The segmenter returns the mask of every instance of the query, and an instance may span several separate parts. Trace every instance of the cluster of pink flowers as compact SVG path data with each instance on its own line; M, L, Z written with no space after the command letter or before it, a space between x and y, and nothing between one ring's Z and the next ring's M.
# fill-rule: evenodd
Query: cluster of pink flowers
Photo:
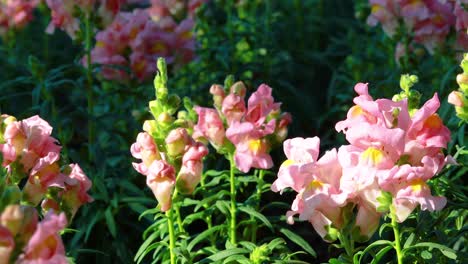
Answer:
M67 219L64 213L58 215L51 211L47 213L43 220L39 222L37 211L32 206L14 205L8 205L0 215L0 264L6 264L10 263L27 264L54 263L59 264L65 264L69 263L66 256L64 246L60 236L59 232L65 228L67 224Z
M167 151L161 152L150 133L151 129L147 122L144 128L148 132L143 132L138 134L136 143L131 146L131 152L134 157L143 161L140 163L133 163L135 170L147 177L146 182L161 206L161 211L166 211L171 207L172 195L174 189L177 183L177 189L182 193L189 194L193 192L196 186L200 181L203 168L203 163L202 159L208 154L208 150L202 143L194 141L185 128L178 128L171 130L167 136L163 148Z
M86 203L91 202L92 198L86 193L91 187L91 183L77 163L63 166L59 163L61 146L57 145L57 141L51 136L52 128L49 124L38 116L34 116L17 122L13 116L1 115L5 128L2 134L4 143L0 145L0 149L3 159L2 166L6 167L8 174L7 182L11 184L17 184L24 178L28 178L22 190L23 194L22 199L35 206L40 203L45 212L52 208L58 211L64 211L70 219L74 216L79 207Z
M203 138L209 141L219 152L223 153L229 152L229 145L235 146L234 160L237 168L243 172L248 172L251 168L268 169L272 167L273 163L270 155L268 154L272 145L283 141L287 134L287 126L291 121L291 117L289 113L281 113L280 107L280 103L275 103L272 94L272 89L268 86L264 84L260 85L257 90L249 98L246 106L245 102L246 88L240 81L231 86L227 95L226 94L224 88L218 85L214 85L209 89L213 95L215 108L194 107L199 117L198 122L194 128L194 138Z
M33 17L33 11L35 7L39 4L40 0L7 0L5 1L0 1L0 36L4 36L9 30L14 29L21 29L31 21Z
M457 45L463 49L468 49L468 36L467 32L468 26L468 11L462 6L468 4L465 0L454 0L450 1L432 0L369 0L371 7L371 13L367 20L368 24L374 26L379 22L388 36L394 37L402 21L406 30L405 34L410 35L413 43L422 44L432 54L436 47L446 43L446 40L451 30L455 31L457 36ZM400 42L396 54L397 60L405 51L405 47Z
M73 39L75 39L80 29L80 20L75 11L79 10L84 13L92 13L96 5L99 5L97 12L104 25L110 24L120 9L120 5L126 1L119 0L77 0L79 1L71 0L46 0L47 5L51 10L51 14L52 20L46 30L47 33L51 34L58 28L64 31Z
M354 223L363 238L370 238L378 226L383 212L378 208L384 205L379 202L384 193L393 196L391 206L399 222L403 222L418 205L424 210L434 211L443 208L446 203L446 198L433 196L426 182L439 172L449 162L455 162L450 156L445 157L442 152L450 139L450 132L436 113L440 105L436 94L419 109L409 112L406 98L400 101L385 99L374 100L368 93L368 84L359 83L354 87L359 96L354 98L355 105L348 111L346 120L336 123L336 130L345 133L349 145L344 145L339 148L328 151L319 159L319 138L299 138L289 139L284 142L284 150L288 159L280 166L277 180L272 184L272 190L276 192L291 188L298 193L291 210L287 213L288 221L292 224L294 215L299 214L299 219L310 221L317 232L327 241L335 240L329 233L332 228L342 230L349 222L349 207L358 208Z
M101 74L105 79L114 80L125 80L130 77L134 77L141 81L151 76L156 70L155 62L157 57L164 57L168 63L178 65L187 63L194 58L195 40L192 34L192 29L194 24L193 13L202 1L189 1L186 7L184 1L153 1L152 6L146 9L136 9L131 12L120 12L109 26L102 31L98 32L96 36L96 45L92 51L91 62L101 65ZM172 13L184 8L192 8L187 17L179 22L175 20ZM131 68L132 76L127 73L123 68Z

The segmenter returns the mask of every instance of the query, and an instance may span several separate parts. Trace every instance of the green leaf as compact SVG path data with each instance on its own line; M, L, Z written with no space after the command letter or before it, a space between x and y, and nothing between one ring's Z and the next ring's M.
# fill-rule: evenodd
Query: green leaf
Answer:
M363 256L373 248L376 247L386 245L392 247L393 247L393 242L386 240L380 240L376 241L367 246L363 251L360 251L354 255L353 259L353 263L361 263L361 260Z
M429 242L421 242L423 243L419 243L407 248L402 251L403 254L411 249L417 248L420 247L428 247L430 251L433 248L435 248L441 251L441 253L445 255L448 258L452 259L456 259L457 258L456 251L446 246L440 244Z
M413 233L411 233L407 240L406 240L404 245L403 248L407 248L410 247L415 237L415 234Z
M214 233L224 228L224 226L215 226L217 227L213 227L202 232L197 235L196 236L187 246L187 250L190 252L191 252L194 246L208 237Z
M152 242L158 237L158 233L153 233L146 239L140 247L135 256L134 261L138 263L142 262L141 261L144 257L146 255L145 251ZM143 254L144 252L145 254Z
M105 217L107 226L111 234L114 238L116 237L116 233L117 233L115 221L111 211L111 209L112 208L108 207L105 212Z
M374 258L371 263L372 264L378 264L380 260L389 250L393 249L393 246L387 246L383 248L374 256Z
M262 214L258 212L253 208L251 207L242 206L238 208L239 210L244 212L258 219L264 223L270 230L273 230L273 226L272 225L266 217Z
M219 261L224 259L233 255L245 254L249 253L249 251L245 249L239 248L231 248L233 249L229 249L221 251L201 261L201 263L212 263L212 261Z
M421 256L422 258L427 260L432 259L432 253L426 250L425 250L421 252Z
M293 232L287 229L281 227L280 232L283 234L293 242L300 246L303 249L308 253L314 257L317 257L317 255L313 248L301 237Z

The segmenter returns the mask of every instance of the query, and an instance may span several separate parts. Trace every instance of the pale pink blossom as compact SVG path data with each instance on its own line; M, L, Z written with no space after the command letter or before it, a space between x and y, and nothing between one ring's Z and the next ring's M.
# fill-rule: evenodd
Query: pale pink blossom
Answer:
M177 184L177 188L183 193L191 194L200 181L203 168L203 158L208 154L208 150L201 142L196 142L188 148L188 149L184 154L182 161L182 165L178 175Z
M197 106L193 109L198 113L198 121L194 128L193 138L195 139L203 137L209 140L215 147L219 147L224 145L225 135L225 131L223 123L216 109L208 108Z
M165 212L171 207L172 201L172 192L174 188L175 182L175 170L173 166L168 163L164 160L155 160L149 168L146 182L148 186L152 191L159 204L161 205L161 211Z
M146 132L143 132L138 134L136 142L131 146L131 152L132 156L138 159L140 159L143 161L140 163L132 163L135 170L144 175L148 175L148 168L152 165L153 161L161 159L161 157L153 138Z
M266 135L253 124L249 122L232 122L226 132L226 136L236 147L234 158L235 163L237 168L243 172L248 172L252 167L262 169L269 169L274 165L270 155L268 154L269 148L268 142L261 138Z

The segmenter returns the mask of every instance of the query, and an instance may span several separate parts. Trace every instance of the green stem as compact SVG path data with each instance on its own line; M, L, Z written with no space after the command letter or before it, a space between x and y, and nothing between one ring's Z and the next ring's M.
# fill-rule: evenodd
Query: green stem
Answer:
M177 195L178 197L178 192L176 188L172 197L172 206L174 206L175 211L176 215L177 223L179 230L179 232L185 232L185 230L184 230L181 218L180 209L179 205L176 205L175 203Z
M257 183L256 202L256 211L259 212L260 207L260 203L261 199L262 191L264 183L264 180L263 180L265 172L264 170L259 170L259 174ZM258 225L254 218L253 220L254 220L252 228L252 236L251 241L254 243L256 243L257 235L257 231Z
M340 231L338 237L341 243L341 244L345 249L347 256L351 259L353 258L354 250L354 241L348 239L347 235L344 235L342 234L347 232Z
M397 219L393 206L390 207L391 219L392 219L391 223L394 233L395 240L394 247L396 251L397 255L397 260L398 264L403 264L403 256L401 247L400 236Z
M207 215L205 219L206 224L207 222L208 230L212 228L213 226L212 222L212 218L211 215ZM215 247L216 242L215 238L213 234L211 234L210 237L210 242L213 247ZM205 186L205 180L206 174L203 174L201 180L200 184L202 188ZM209 208L209 206L208 204L204 204L203 206L205 209Z
M94 144L94 115L93 86L92 68L91 59L91 55L92 35L91 14L87 13L85 21L85 47L87 67L86 66L87 88L87 102L88 106L87 110L88 114L88 157L90 161L93 159L93 151L92 151Z
M234 161L233 154L229 154L230 166L230 192L231 204L230 213L231 217L230 222L230 240L233 245L237 245L236 236L236 214L237 210L236 206L237 206L236 202L235 173L234 168L235 170L235 165Z
M174 250L175 248L175 235L173 217L173 212L172 205L167 212L166 210L166 213L167 221L169 232L169 244L170 258L170 262L171 264L175 264L176 262Z

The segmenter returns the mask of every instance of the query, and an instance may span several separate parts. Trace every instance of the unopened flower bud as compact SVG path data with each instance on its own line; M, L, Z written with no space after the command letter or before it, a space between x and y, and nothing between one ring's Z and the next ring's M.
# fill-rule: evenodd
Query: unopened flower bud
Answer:
M454 91L450 93L448 97L448 102L453 105L459 107L463 107L463 97L462 93L457 91Z
M165 141L167 145L166 150L167 148L167 154L170 156L174 157L179 155L183 153L187 145L190 144L190 138L185 128L176 128L170 132Z
M161 113L158 117L157 122L158 120L158 123L166 124L170 124L174 120L172 116L168 113L166 112Z
M234 83L230 88L230 93L236 94L237 95L243 98L244 98L246 94L246 90L247 90L244 84L244 83L239 81L239 82Z

